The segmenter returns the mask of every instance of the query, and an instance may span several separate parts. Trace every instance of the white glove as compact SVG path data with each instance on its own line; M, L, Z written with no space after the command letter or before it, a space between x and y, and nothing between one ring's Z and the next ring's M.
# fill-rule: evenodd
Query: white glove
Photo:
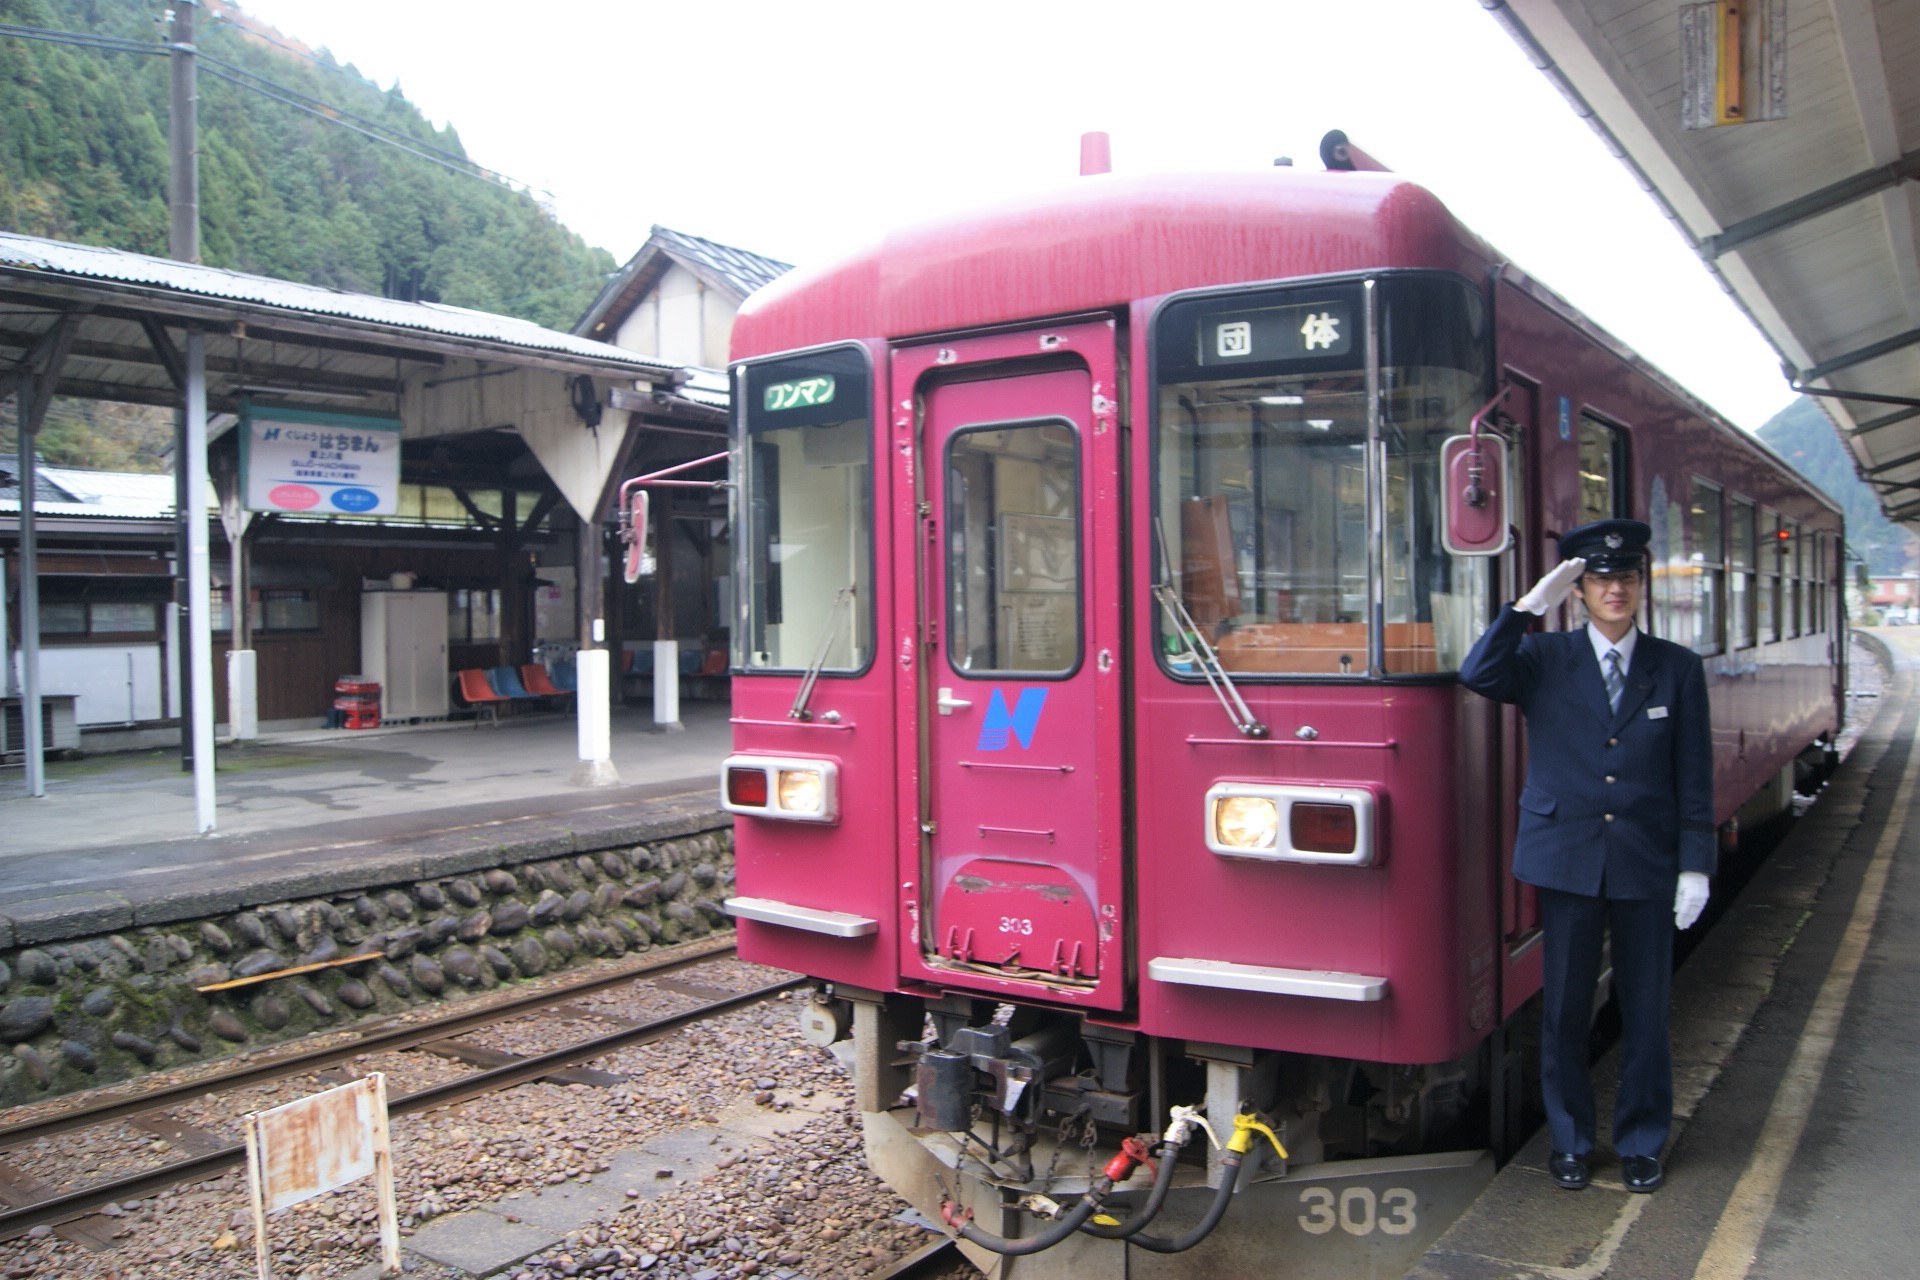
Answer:
M1709 878L1703 873L1692 871L1679 872L1674 908L1675 923L1677 930L1686 930L1696 922L1709 899Z
M1550 609L1564 600L1584 571L1586 563L1584 558L1575 557L1564 561L1545 575L1525 594L1516 601L1515 608L1543 616Z

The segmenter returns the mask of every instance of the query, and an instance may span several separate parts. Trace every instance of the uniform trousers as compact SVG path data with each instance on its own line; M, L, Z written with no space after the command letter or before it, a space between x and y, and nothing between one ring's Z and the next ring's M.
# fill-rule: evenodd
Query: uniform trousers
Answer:
M1610 926L1614 993L1621 1013L1621 1078L1614 1111L1613 1147L1620 1156L1660 1156L1670 1131L1672 1106L1671 1051L1668 1026L1674 928L1671 902L1657 899L1613 899L1541 888L1537 889L1543 928L1543 1017L1541 1063L1544 1101L1554 1151L1585 1155L1595 1148L1595 1103L1589 1068L1590 1027L1605 932Z

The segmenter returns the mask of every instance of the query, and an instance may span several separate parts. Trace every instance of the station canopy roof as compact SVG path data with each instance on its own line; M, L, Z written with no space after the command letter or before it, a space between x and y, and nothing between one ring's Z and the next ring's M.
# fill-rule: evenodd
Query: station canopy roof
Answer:
M402 383L438 367L470 377L477 370L538 369L646 384L665 391L687 379L679 365L513 318L433 303L399 301L105 248L0 233L0 392L11 390L10 378L24 370L64 316L76 321L55 394L178 407L184 378L180 335L188 325L207 333L208 410L235 413L247 399L303 404L345 412L397 416Z
M1639 176L1779 352L1793 386L1819 398L1891 518L1920 527L1920 152L1920 0L1753 0L1735 5L1662 0L1481 0Z

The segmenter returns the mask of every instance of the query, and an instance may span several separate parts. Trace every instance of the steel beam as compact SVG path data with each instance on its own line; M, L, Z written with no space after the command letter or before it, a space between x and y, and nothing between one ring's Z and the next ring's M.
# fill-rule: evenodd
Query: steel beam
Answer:
M1789 381L1798 386L1821 379L1841 370L1920 343L1920 329L1913 329L1822 362L1808 369L1800 371Z
M1730 225L1717 234L1700 239L1697 250L1703 258L1713 261L1746 243L1820 215L1920 176L1920 151L1906 154L1893 162L1867 170Z

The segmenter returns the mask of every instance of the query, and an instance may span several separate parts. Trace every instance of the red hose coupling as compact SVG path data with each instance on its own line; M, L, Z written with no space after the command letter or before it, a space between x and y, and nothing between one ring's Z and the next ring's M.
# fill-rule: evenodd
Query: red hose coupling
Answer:
M1150 1148L1138 1136L1129 1136L1123 1140L1120 1152L1104 1168L1104 1175L1115 1185L1125 1182L1140 1165L1145 1164L1151 1168Z
M943 1199L940 1209L941 1217L946 1226L955 1231L959 1231L971 1222L973 1215L971 1209L961 1209L951 1201Z

